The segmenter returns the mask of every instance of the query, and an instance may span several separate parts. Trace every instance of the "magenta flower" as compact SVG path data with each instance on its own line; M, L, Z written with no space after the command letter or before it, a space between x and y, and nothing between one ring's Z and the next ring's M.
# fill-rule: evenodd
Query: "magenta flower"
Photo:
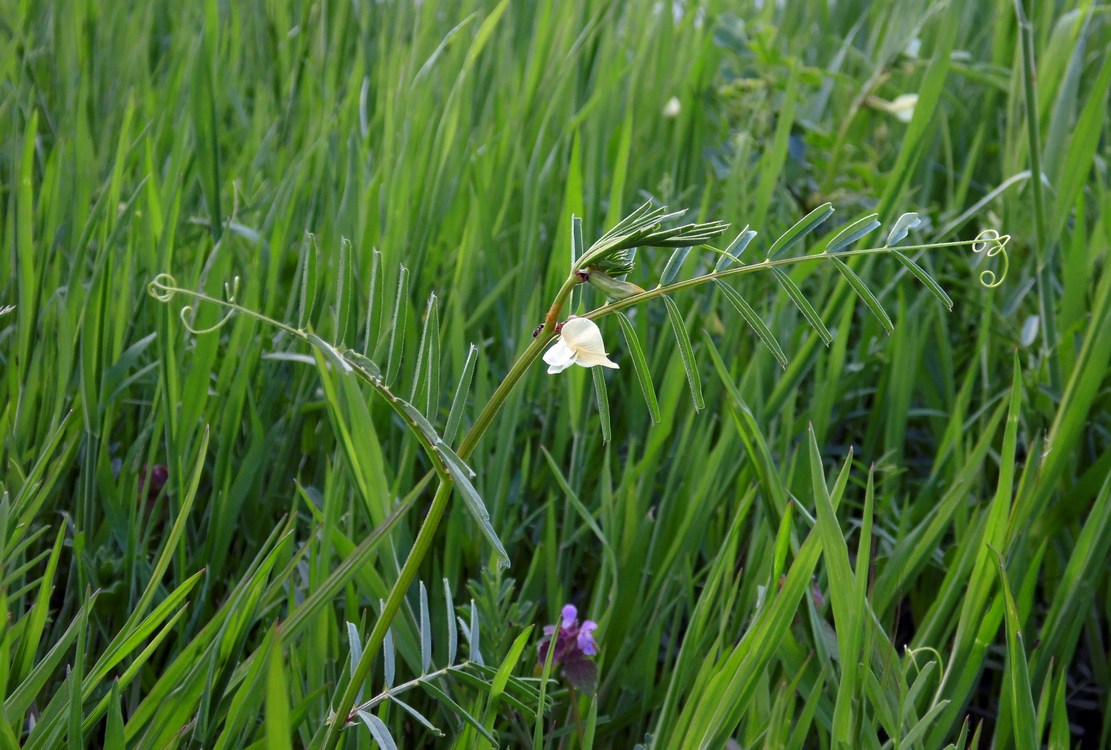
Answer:
M169 476L168 467L160 464L156 464L152 466L144 464L138 482L138 493L141 498L145 494L148 500L154 500L159 494L168 480Z
M542 667L547 659L549 650L554 642L552 665L561 667L564 675L572 686L584 692L593 692L597 683L597 665L587 658L597 654L598 650L593 634L597 629L597 623L587 619L580 625L577 618L577 608L569 604L562 609L562 616L558 634L554 625L545 626L543 630L544 637L538 645L538 664Z

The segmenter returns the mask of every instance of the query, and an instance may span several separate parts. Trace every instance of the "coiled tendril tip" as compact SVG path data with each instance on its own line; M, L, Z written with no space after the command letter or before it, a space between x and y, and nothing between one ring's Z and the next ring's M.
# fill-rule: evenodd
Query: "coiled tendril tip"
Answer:
M173 276L167 273L160 273L149 282L147 287L148 293L155 299L161 302L169 302L179 290L176 286L176 281Z
M224 316L212 326L197 328L189 320L195 316L195 308L193 304L183 306L179 312L179 317L184 327L192 334L199 335L215 332L224 326L232 317L239 308L236 302L240 284L240 276L235 276L230 284L225 281L224 288L226 300L219 300L194 291L178 287L175 277L167 273L160 273L149 282L147 288L149 294L158 301L168 303L179 293L190 296L199 301L207 301L222 305L228 308Z
M1001 285L1006 278L1009 268L1009 258L1005 248L1012 237L1008 234L1001 235L998 231L992 228L988 228L981 231L972 243L972 252L982 254L989 259L998 255L1002 257L1002 268L998 274L993 269L987 269L981 272L979 276L980 283L986 288L995 288Z

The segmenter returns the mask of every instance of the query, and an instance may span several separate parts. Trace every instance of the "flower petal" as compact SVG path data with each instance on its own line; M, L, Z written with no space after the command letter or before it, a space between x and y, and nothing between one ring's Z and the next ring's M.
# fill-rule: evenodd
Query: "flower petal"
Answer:
M584 655L595 655L597 652L597 647L592 634L598 628L597 623L587 620L581 627L577 637L577 645Z
M579 351L576 355L575 359L575 363L585 367L601 366L613 369L619 369L619 365L608 358L604 352Z
M561 614L562 616L562 628L568 628L573 627L573 624L577 618L577 609L574 605L568 604L562 608Z
M553 366L568 365L572 362L576 354L575 350L569 347L561 338L543 354L543 361L548 364Z
M561 331L561 341L571 348L580 351L586 351L604 354L605 349L600 330L591 319L575 317L565 322Z

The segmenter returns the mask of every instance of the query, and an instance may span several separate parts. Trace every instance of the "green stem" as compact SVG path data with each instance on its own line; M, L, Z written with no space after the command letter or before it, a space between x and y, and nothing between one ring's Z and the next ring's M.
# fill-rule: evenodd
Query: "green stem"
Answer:
M418 568L431 545L440 521L446 509L453 485L449 482L441 480L429 510L421 526L413 547L402 568L370 635L350 681L342 694L324 739L324 747L328 750L334 750L338 743L343 726L349 721L351 712L361 687L366 681L390 624L402 604L406 592L415 577Z
M460 444L458 454L463 460L467 460L495 416L525 372L539 355L541 350L550 342L560 311L578 280L573 274L564 282L546 316L543 327L529 346L516 361L478 416Z
M447 508L453 484L442 477L439 486L420 528L412 549L406 559L369 636L361 657L336 707L332 722L328 727L324 740L324 749L329 750L336 748L343 726L347 723L361 687L365 683L384 640L385 635L434 540L438 527ZM518 358L478 416L461 443L457 453L462 460L467 459L514 388L551 339L559 312L578 279L573 274L565 281L549 311L542 330Z

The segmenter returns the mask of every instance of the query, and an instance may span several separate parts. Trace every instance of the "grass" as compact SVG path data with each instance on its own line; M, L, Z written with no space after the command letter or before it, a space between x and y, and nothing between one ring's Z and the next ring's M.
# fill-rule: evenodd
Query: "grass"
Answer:
M0 601L6 616L0 636L0 747L564 747L1013 747L1111 747L1111 593L1105 573L1111 545L1111 308L1108 96L1111 91L1111 14L1099 3L790 3L704 3L671 13L651 2L269 3L0 3L0 237ZM583 314L605 301L591 286L565 286L571 262L645 201L690 211L682 222L731 222L714 247L745 247L745 270L703 285L719 256L639 246L630 280L650 291L593 315L620 370L545 374L535 359L553 330L531 339L555 298ZM536 666L536 643L567 602L598 624L597 690L577 690L558 665ZM972 254L969 242L989 227L1009 234L1007 277L996 285L1004 258ZM844 262L793 262L869 226L873 211L885 227L844 248ZM905 211L920 215L898 255L872 253ZM796 223L829 202L837 211L790 243ZM880 106L910 92L919 96L909 123ZM348 727L329 721L346 694L357 708ZM475 520L482 502L509 568ZM754 264L780 249L788 262L772 271Z

